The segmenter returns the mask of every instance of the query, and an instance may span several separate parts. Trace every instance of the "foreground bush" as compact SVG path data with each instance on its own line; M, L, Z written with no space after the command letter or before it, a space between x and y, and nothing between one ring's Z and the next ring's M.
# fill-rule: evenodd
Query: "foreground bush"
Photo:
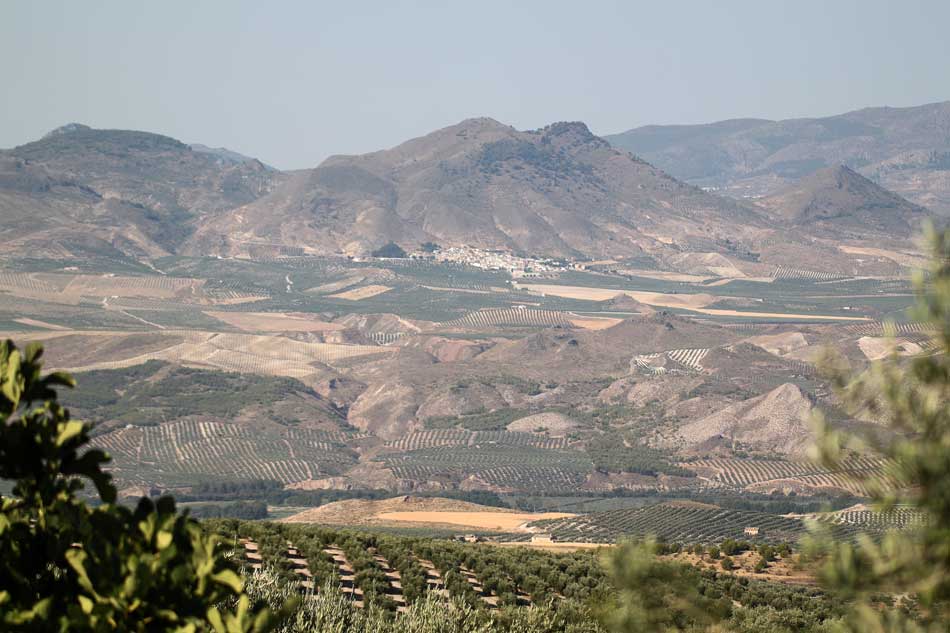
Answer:
M271 625L267 610L251 608L240 578L215 551L216 540L204 534L194 521L176 513L172 498L162 498L155 503L143 497L134 511L116 504L116 490L101 466L110 458L95 448L81 452L89 440L89 426L70 419L69 412L57 403L56 387L73 387L73 379L62 372L41 376L41 347L32 344L22 353L9 340L0 344L0 478L15 481L12 497L0 497L0 629L7 631L215 631L233 633L266 630ZM100 503L94 507L80 497L84 478L94 484Z

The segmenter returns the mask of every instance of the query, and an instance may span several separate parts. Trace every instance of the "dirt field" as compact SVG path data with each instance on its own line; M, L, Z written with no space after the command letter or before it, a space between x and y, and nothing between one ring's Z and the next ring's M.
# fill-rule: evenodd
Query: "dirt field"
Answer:
M353 301L357 301L381 294L390 291L392 288L380 285L370 285L335 294L329 295L329 297L349 300Z
M298 513L286 518L284 522L299 523L315 523L329 525L419 527L443 528L478 531L490 530L505 531L530 531L522 526L532 521L548 518L560 518L574 515L559 513L525 513L439 497L423 497L404 496L381 500L348 500L332 503Z
M501 547L509 548L522 547L555 553L569 553L580 550L616 547L612 544L580 542L564 542L542 543L520 542L506 542L502 543L488 543Z
M344 326L312 319L305 315L278 313L246 312L228 312L206 311L205 314L243 330L255 332L311 332L334 331L344 329Z
M894 251L883 249L842 245L838 245L839 250L849 254L864 255L888 259L902 266L910 268L921 268L925 267L927 263L927 259L918 255Z
M403 512L387 512L376 515L379 520L386 522L411 523L429 525L449 525L487 530L527 532L526 524L536 520L565 518L575 515L566 513L525 513L503 512L439 511L432 512L418 511L407 511Z
M365 279L365 275L357 275L355 276L351 276L339 281L327 283L322 285L307 289L306 292L311 293L326 293L337 292L361 282Z
M49 352L49 368L75 372L99 369L119 369L142 364L152 359L169 361L195 367L300 378L308 377L318 371L312 363L332 364L352 357L398 353L398 349L375 346L314 343L293 340L282 336L175 330L147 333L147 343L142 343L145 333L67 330L16 333L12 336L22 341L46 339ZM69 355L58 353L65 348L70 349Z
M623 319L606 317L581 316L569 318L569 322L576 327L592 330L600 330L609 328L621 322Z
M527 284L513 283L515 287L526 290L559 297L595 301L602 301L614 298L619 294L625 294L642 303L653 306L694 310L705 306L718 300L718 298L708 294L670 294L642 291L621 290L606 288L599 288L545 284Z

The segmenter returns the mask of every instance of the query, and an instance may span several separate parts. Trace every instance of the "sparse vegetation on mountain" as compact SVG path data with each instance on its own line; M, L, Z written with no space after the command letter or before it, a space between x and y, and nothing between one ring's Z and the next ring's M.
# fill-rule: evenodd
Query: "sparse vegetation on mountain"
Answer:
M389 258L406 258L407 256L406 252L397 244L393 242L390 242L380 248L372 251L372 257Z

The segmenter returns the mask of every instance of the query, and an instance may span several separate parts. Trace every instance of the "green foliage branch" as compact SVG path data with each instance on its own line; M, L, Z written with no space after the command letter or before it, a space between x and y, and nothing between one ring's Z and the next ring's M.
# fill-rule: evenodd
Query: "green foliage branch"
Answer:
M10 341L0 342L0 478L15 481L12 496L0 496L0 629L14 631L215 631L221 633L264 631L273 623L269 610L252 608L240 578L217 550L215 538L205 535L196 522L176 512L172 498L142 499L134 510L116 504L117 491L103 467L110 457L100 449L82 449L89 441L89 425L71 419L68 411L57 402L57 387L74 387L74 379L62 372L42 375L42 347L32 343L22 352ZM85 479L92 481L100 501L94 506L81 496Z

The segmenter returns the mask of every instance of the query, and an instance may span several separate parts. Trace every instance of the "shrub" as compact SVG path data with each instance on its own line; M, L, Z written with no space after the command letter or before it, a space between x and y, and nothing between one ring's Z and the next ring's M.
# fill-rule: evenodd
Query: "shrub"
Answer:
M261 631L271 626L269 611L251 609L239 577L215 550L216 539L204 534L195 521L176 513L173 500L166 496L155 502L143 497L134 510L116 505L116 489L100 466L108 461L106 453L95 449L79 452L89 442L89 426L73 419L57 401L56 387L72 387L75 381L63 372L41 376L41 347L34 344L21 353L10 340L0 344L0 478L15 481L12 497L0 497L0 629L16 631L97 631L117 629L156 631L217 630ZM84 478L93 482L101 504L93 508L80 497Z

